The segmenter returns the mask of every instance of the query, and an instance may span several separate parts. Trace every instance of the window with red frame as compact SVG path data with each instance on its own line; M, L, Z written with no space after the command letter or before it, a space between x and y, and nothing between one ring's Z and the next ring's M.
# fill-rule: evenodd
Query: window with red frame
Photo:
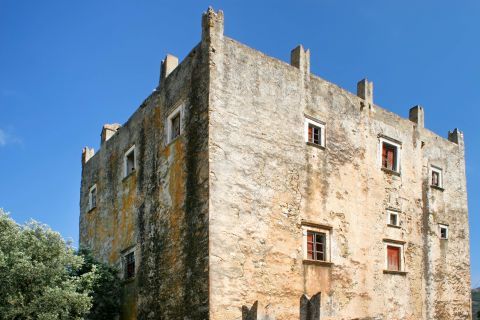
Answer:
M309 231L307 231L307 258L311 260L326 261L326 236L324 233Z
M127 279L133 278L135 275L135 259L134 252L131 252L126 255L124 259L125 259L124 274L124 278Z
M322 145L322 138L321 136L322 132L321 128L311 123L309 123L308 126L308 142L319 145Z

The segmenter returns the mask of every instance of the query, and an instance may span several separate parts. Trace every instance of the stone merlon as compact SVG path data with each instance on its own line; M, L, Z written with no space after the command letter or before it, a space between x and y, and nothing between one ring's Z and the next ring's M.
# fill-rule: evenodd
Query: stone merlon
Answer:
M162 60L161 65L161 72L160 83L167 78L170 73L178 66L179 61L178 57L174 56L168 53L164 60Z
M299 45L291 51L291 60L290 64L295 67L298 68L308 75L310 72L310 52L308 49L304 50L303 46Z
M107 141L116 133L119 128L121 128L121 124L116 123L114 124L105 124L102 129L101 134L101 145L102 145Z
M95 152L93 148L90 148L87 146L82 149L82 165L84 165L90 158L94 156Z
M425 116L424 113L424 109L422 106L418 105L413 107L409 110L409 120L417 124L418 127L423 128L424 126L424 120Z
M365 100L365 101L370 107L370 109L373 105L373 81L368 81L366 78L361 80L357 83L357 96Z

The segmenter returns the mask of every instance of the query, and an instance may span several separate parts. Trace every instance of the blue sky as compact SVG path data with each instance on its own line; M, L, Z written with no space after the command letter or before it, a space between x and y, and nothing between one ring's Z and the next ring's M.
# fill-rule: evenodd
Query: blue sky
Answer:
M475 0L457 2L445 1L333 1L176 1L76 1L0 0L0 206L11 213L13 218L20 222L33 218L48 224L76 243L78 238L79 193L81 166L80 159L82 146L89 145L98 149L101 128L104 123L124 122L157 85L160 61L168 52L183 58L199 40L201 14L209 5L225 10L225 34L273 56L288 62L290 50L300 43L312 51L311 72L354 92L358 80L366 76L375 82L374 100L378 104L405 117L411 105L422 104L426 111L426 127L445 137L448 130L458 127L465 132L470 217L472 285L480 286L480 237L477 232L480 226L479 209L480 170L479 131L480 105L480 2Z

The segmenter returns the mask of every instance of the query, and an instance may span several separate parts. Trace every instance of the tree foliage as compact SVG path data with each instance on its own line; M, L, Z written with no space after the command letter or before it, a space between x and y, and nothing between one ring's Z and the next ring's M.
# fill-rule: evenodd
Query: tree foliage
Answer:
M119 305L112 303L118 296L118 292L114 285L116 274L114 270L102 264L96 263L90 255L76 254L72 246L63 239L60 234L51 230L48 226L32 221L24 225L17 224L0 208L0 319L7 320L67 320L94 319L114 319L108 316L113 314L112 308ZM105 299L101 299L99 295L105 295Z
M97 277L95 277L95 281L93 282L91 294L92 300L92 306L89 313L86 318L93 320L108 320L115 319L119 313L120 307L120 296L121 290L120 281L118 277L118 270L106 264L97 261L89 251L85 249L81 249L78 254L82 256L85 262L77 274L80 276L96 270Z

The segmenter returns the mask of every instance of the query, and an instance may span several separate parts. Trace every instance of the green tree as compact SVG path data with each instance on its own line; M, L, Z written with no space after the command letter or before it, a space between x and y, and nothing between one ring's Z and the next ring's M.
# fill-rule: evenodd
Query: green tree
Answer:
M119 312L120 308L121 282L118 276L118 270L106 264L97 261L89 251L85 249L82 249L77 253L82 256L85 262L76 275L80 276L96 270L97 277L95 277L95 281L93 282L91 294L92 300L92 306L89 313L86 318L93 320L108 320L115 319Z
M59 233L53 231L47 226L34 221L21 226L15 222L0 208L0 319L9 320L55 320L81 320L88 313L92 305L93 287L98 277L96 266L92 265L86 273L78 273L85 261L82 256L76 255L71 245L63 240Z

